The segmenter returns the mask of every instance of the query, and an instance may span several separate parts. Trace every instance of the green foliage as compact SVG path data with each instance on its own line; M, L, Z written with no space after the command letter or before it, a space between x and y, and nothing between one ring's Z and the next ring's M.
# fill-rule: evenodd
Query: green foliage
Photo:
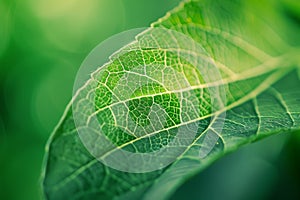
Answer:
M298 72L300 64L298 57L300 50L295 44L300 44L297 36L300 32L298 26L292 26L290 21L280 10L277 3L270 0L258 1L227 1L191 0L183 3L138 36L136 42L125 47L113 56L110 62L94 73L90 80L79 91L67 109L65 114L53 134L47 148L43 181L45 196L49 199L64 199L71 196L75 199L166 199L188 178L197 173L219 158L245 144L276 133L300 129L300 81ZM169 145L172 140L179 140L178 135L181 128L186 129L188 144L184 143L174 162L157 170L141 173L125 172L110 168L97 160L86 147L95 146L96 152L102 152L108 147L108 152L95 156L101 160L119 149L123 149L129 152L147 153L154 152ZM88 143L83 145L77 127L92 126L96 132L88 134ZM212 132L218 139L207 156L199 158L200 149L210 147ZM97 139L101 133L119 148L102 145ZM221 96L216 104L211 100L218 91ZM191 124L196 124L195 134L190 135ZM219 121L223 126L219 129L211 125ZM96 126L91 119L94 115L100 123ZM95 97L88 94L95 92Z

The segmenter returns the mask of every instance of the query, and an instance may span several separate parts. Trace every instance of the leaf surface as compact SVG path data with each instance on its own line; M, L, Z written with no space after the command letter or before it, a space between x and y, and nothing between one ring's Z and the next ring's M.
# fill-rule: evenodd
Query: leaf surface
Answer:
M300 80L297 72L299 65L299 49L291 45L293 39L292 35L300 33L296 27L286 25L286 19L279 9L277 3L270 0L256 1L203 1L186 1L155 23L146 31L137 36L136 41L126 46L112 56L110 62L95 71L91 78L77 93L54 132L47 147L43 181L45 196L49 199L64 199L72 195L72 199L165 199L188 178L206 167L218 158L242 145L276 133L300 129ZM136 171L119 170L127 166L127 162L131 163ZM128 152L137 156L122 158L121 149L125 156ZM154 153L167 148L162 156ZM152 170L153 165L158 170ZM133 162L140 158L139 162ZM167 166L158 167L163 164Z

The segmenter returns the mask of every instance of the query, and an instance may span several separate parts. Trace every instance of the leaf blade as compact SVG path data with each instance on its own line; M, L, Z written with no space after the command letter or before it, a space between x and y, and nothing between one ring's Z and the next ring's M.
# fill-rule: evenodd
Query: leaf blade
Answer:
M206 27L206 32L212 32L212 36L218 34L223 38L216 38L203 40L205 33L201 37L190 31L196 28L189 20L202 18L196 23L203 22L203 17L185 18L189 31L184 31L182 27L175 29L189 35L209 49L209 53L218 64L219 69L226 71L221 75L225 78L229 76L232 79L239 77L240 81L228 87L227 93L232 95L228 100L231 107L226 109L228 117L224 120L232 120L227 122L228 130L235 130L229 127L235 122L235 126L241 129L234 134L232 134L222 132L223 140L219 141L221 143L225 141L232 141L232 144L225 151L223 146L215 149L213 154L221 154L217 156L211 156L199 163L196 158L198 150L194 150L194 155L189 151L185 158L179 161L180 165L183 165L182 169L172 165L165 169L150 173L142 174L133 174L121 172L107 168L99 163L86 151L77 134L75 129L69 131L70 127L75 127L73 120L71 111L68 112L65 119L56 131L56 135L54 136L50 145L51 156L48 161L46 170L47 176L45 182L45 189L49 199L59 199L64 197L65 193L77 193L77 198L97 197L101 197L109 199L123 195L126 191L131 195L136 196L136 194L145 195L140 191L148 191L145 198L156 198L158 194L162 195L160 191L174 190L182 181L179 177L195 173L193 170L198 171L203 168L218 157L226 152L231 151L241 144L251 142L259 136L252 136L246 135L247 131L252 133L254 129L268 135L270 134L269 129L273 132L284 131L293 128L299 129L299 111L296 103L289 98L285 100L291 93L286 94L282 93L288 88L293 88L296 92L292 96L300 96L297 87L299 84L299 79L295 79L290 73L287 77L293 77L293 82L287 87L286 81L284 81L285 89L275 84L275 91L280 90L279 94L273 90L269 91L268 88L281 79L288 70L280 65L280 62L276 58L287 50L283 49L280 53L269 45L262 44L269 47L262 51L243 39L233 36L229 31L223 32L218 29L214 29L207 26L198 26L199 29ZM273 106L288 108L293 107L294 110L287 109L280 112L288 114L280 117L280 119L287 123L274 129L270 129L266 119L256 119L257 127L247 127L244 121L237 121L238 117L237 112L244 112L243 117L248 116L248 122L254 124L252 117L259 113L270 112L271 108L263 110L261 109L271 102L264 102L265 96L274 98L276 100L271 101ZM197 1L192 1L181 5L173 13L176 16L185 16L187 12L197 13L208 5L205 4L201 9ZM246 94L232 94L231 90L237 90L237 86L245 86L251 83L252 86L246 90ZM234 61L226 59L222 52L232 55L237 49L244 49ZM159 24L171 29L175 28L167 25L172 23L172 15L164 20L160 20ZM118 184L118 187L110 191L106 191L110 183ZM221 44L227 44L228 48L218 50L217 46ZM254 84L254 80L258 73L266 76L256 79L257 85ZM55 175L60 167L63 168L62 175ZM274 59L275 56L275 62L270 62L269 67L265 64L260 64ZM288 118L293 119L294 125L286 122ZM264 84L258 84L266 78L270 81ZM255 73L251 74L254 65L261 68L254 69ZM246 79L243 72L253 78ZM238 67L244 65L245 61L249 61L244 68ZM194 140L201 146L203 141ZM73 159L74 151L79 158ZM62 181L60 176L65 176L73 178L65 178ZM188 160L188 164L181 164L184 160ZM264 123L263 128L262 129L257 126ZM82 163L88 163L87 167L83 167ZM227 7L238 6L233 3ZM243 99L238 103L234 104L238 99ZM172 175L166 175L169 169ZM65 150L65 145L72 150ZM290 103L279 103L283 100ZM217 6L217 2L211 6ZM210 45L202 43L206 43L210 41ZM171 193L165 192L166 196ZM176 176L173 173L181 174ZM197 33L202 32L197 29ZM212 41L217 41L213 45ZM227 43L237 43L232 45ZM77 181L79 176L81 181ZM99 180L99 176L104 178ZM255 90L256 86L260 89ZM243 134L246 138L241 137ZM180 169L183 174L179 173ZM278 65L281 69L277 69Z

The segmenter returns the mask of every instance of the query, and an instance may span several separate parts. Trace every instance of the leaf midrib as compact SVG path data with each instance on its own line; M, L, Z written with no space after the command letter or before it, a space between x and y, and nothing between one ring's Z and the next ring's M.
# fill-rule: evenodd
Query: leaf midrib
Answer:
M287 67L283 65L281 66L278 64L285 60L288 56L289 58L289 54L285 54L277 57L273 57L265 62L256 67L255 67L250 70L246 70L242 73L239 75L223 79L212 83L208 83L195 86L190 86L182 89L176 90L167 90L167 87L165 92L158 93L139 96L133 97L129 99L119 101L108 105L101 108L97 110L88 117L87 121L87 125L88 125L92 117L93 117L102 111L106 109L110 108L119 104L124 104L132 100L135 100L148 97L154 97L155 95L159 95L179 93L185 92L197 89L201 89L220 86L221 85L226 85L230 83L236 82L249 79L257 76L266 74L270 72L279 66L280 68ZM99 82L99 84L100 84L108 89L113 93L104 83ZM145 76L144 74L134 73L137 75ZM93 90L89 91L86 96L88 96Z

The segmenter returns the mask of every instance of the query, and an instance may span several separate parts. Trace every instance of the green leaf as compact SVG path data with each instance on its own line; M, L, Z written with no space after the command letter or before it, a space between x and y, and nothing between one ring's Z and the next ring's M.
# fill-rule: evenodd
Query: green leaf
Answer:
M271 0L257 1L225 1L194 0L184 2L153 25L146 31L137 36L136 41L126 46L112 56L111 61L93 73L92 77L76 94L54 132L47 146L43 178L44 193L47 199L65 199L69 197L73 199L166 199L188 178L199 172L221 156L236 149L242 145L276 133L300 129L300 82L298 73L299 69L299 48L292 45L298 42L299 29L287 23L287 19L280 9L280 4Z

